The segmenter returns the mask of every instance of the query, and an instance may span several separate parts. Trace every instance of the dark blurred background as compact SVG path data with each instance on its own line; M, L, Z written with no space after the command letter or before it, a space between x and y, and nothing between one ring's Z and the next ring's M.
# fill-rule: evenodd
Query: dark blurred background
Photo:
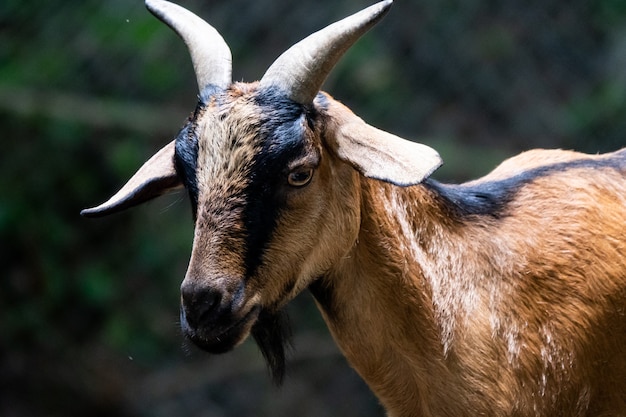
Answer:
M192 224L189 205L183 193L99 221L79 218L79 209L99 203L113 192L150 156L172 138L196 102L196 83L186 49L176 35L147 12L140 0L25 1L1 0L0 11L0 255L0 416L17 416L384 416L375 398L340 356L308 294L302 294L290 306L295 342L284 387L273 388L255 345L251 341L227 355L210 356L183 345L178 326L178 291L191 250ZM591 152L613 150L626 145L626 0L494 0L397 0L388 17L346 54L324 88L372 124L438 149L447 163L434 177L447 181L461 181L486 173L504 158L532 147L559 147ZM294 42L333 21L372 3L364 0L289 1L285 0L181 0L182 4L206 18L222 33L234 52L234 80L257 80L274 58Z

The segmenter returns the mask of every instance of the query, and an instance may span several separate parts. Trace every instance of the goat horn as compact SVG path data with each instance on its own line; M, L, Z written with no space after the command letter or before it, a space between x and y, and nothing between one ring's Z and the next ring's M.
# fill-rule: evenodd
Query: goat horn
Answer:
M311 35L294 45L281 55L270 67L260 81L259 89L274 87L281 89L291 99L302 104L311 104L329 73L349 47L383 17L389 9L394 0L384 0L333 24Z
M230 49L220 34L210 25L198 16L182 7L164 0L145 0L146 7L154 15L175 31L183 40L187 46L191 57L200 93L210 86L226 89L232 82L232 57Z

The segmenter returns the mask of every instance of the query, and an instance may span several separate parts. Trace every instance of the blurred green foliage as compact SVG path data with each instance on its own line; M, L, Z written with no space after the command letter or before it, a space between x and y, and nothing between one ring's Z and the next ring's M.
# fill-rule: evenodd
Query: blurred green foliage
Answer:
M271 389L258 353L250 342L226 356L208 357L182 346L177 326L178 290L190 252L192 229L190 211L184 193L100 221L79 218L80 209L100 202L118 188L145 159L170 140L195 103L196 85L185 46L172 32L146 12L140 0L26 2L5 0L0 3L0 119L2 147L0 170L0 259L4 270L0 284L0 416L130 415L154 416L331 415L383 415L375 399L338 354L309 298L300 296L291 307L297 342L286 385L282 390ZM447 164L435 176L445 180L461 180L485 173L506 156L531 147L562 147L594 152L616 149L626 144L626 1L618 0L582 1L397 0L389 16L349 52L330 77L324 88L372 124L439 149ZM189 0L182 3L218 27L233 50L235 79L255 80L287 46L334 20L370 4L354 0L292 3L286 0Z

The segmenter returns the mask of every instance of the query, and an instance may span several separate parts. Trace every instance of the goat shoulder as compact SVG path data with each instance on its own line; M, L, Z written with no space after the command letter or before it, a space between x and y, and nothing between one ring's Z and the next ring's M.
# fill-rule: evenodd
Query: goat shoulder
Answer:
M593 415L593 411L623 409L626 402L626 362L622 348L626 339L626 186L626 150L597 157L562 151L534 151L504 162L498 169L480 180L460 185L445 185L429 180L420 186L401 188L362 179L361 232L352 253L324 278L326 293L322 309L339 346L393 415L476 415L481 412L491 415Z

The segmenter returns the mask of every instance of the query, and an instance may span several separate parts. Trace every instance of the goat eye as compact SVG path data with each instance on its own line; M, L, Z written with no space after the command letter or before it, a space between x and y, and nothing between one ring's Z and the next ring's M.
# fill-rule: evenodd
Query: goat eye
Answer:
M313 169L310 168L306 169L300 169L290 172L288 176L288 182L290 186L297 187L302 187L308 184L311 180L313 176Z

